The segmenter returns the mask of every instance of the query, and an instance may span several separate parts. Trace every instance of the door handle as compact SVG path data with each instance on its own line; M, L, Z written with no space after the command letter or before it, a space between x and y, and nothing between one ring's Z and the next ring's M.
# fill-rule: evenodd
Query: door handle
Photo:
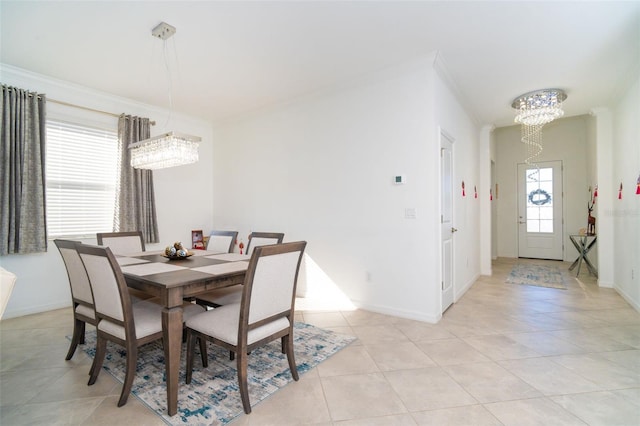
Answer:
M526 224L526 221L520 221L517 223L522 224Z
M451 229L451 233L454 233L458 231L456 228L452 227Z

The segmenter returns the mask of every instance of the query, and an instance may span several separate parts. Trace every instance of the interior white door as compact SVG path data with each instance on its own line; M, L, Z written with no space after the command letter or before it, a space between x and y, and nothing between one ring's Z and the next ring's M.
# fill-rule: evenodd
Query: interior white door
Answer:
M518 164L518 257L563 260L563 202L562 161L550 161L537 163L537 167L525 164Z
M441 143L441 248L442 256L441 275L442 279L441 286L442 313L453 303L454 297L454 281L453 276L454 266L453 245L454 241L453 237L453 233L457 231L454 227L453 214L453 144L451 139L442 132L440 137Z

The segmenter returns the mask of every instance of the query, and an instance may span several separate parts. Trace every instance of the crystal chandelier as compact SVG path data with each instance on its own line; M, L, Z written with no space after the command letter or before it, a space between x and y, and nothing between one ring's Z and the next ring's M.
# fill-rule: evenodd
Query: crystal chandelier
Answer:
M192 136L174 132L170 132L128 145L129 146L131 157L131 166L140 169L158 169L177 166L194 163L198 161L198 150L200 137Z
M198 152L200 137L188 135L172 131L164 134L130 144L129 146L131 157L131 166L138 169L159 169L189 164L197 162L199 158ZM164 43L163 55L166 69L169 70L166 57L166 40L175 34L176 28L164 22L162 22L152 30L152 36L162 39ZM169 76L169 98L172 111L173 107L171 90L170 75Z
M521 140L527 147L527 156L525 163L531 166L535 166L534 159L541 154L543 149L542 144L542 127L546 124L554 120L563 116L562 103L567 97L566 93L560 89L543 89L526 93L513 100L512 107L518 111L514 121L521 124Z

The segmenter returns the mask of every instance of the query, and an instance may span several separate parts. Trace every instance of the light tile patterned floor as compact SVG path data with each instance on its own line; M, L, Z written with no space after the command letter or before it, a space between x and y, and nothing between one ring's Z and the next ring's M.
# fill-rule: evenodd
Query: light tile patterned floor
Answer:
M233 425L556 425L640 425L640 314L630 307L613 289L600 289L584 270L578 280L566 270L569 264L552 262L566 272L567 290L508 284L504 283L516 259L498 259L493 266L494 276L480 278L461 300L454 304L437 326L365 311L321 312L304 311L297 314L299 320L357 336L358 341L255 407L251 415L239 417ZM87 425L160 425L164 422L133 397L124 408L115 407L121 386L107 374L101 374L95 386L87 387L89 361L81 350L69 362L64 361L71 327L69 308L0 322L0 425L68 424Z

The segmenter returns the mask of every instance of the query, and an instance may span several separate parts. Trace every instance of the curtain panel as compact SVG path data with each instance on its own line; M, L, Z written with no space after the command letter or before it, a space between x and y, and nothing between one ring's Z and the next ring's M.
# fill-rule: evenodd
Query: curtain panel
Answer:
M118 149L120 154L118 164L118 176L116 184L116 196L114 220L114 231L118 232L133 231L142 231L146 243L155 243L159 242L152 171L132 168L130 164L130 152L128 148L129 144L150 138L150 120L146 118L135 117L122 114L119 119L118 128Z
M0 156L0 255L46 252L47 248L45 186L46 106L46 96L14 87L2 85L2 98L0 102L0 139L1 143Z

